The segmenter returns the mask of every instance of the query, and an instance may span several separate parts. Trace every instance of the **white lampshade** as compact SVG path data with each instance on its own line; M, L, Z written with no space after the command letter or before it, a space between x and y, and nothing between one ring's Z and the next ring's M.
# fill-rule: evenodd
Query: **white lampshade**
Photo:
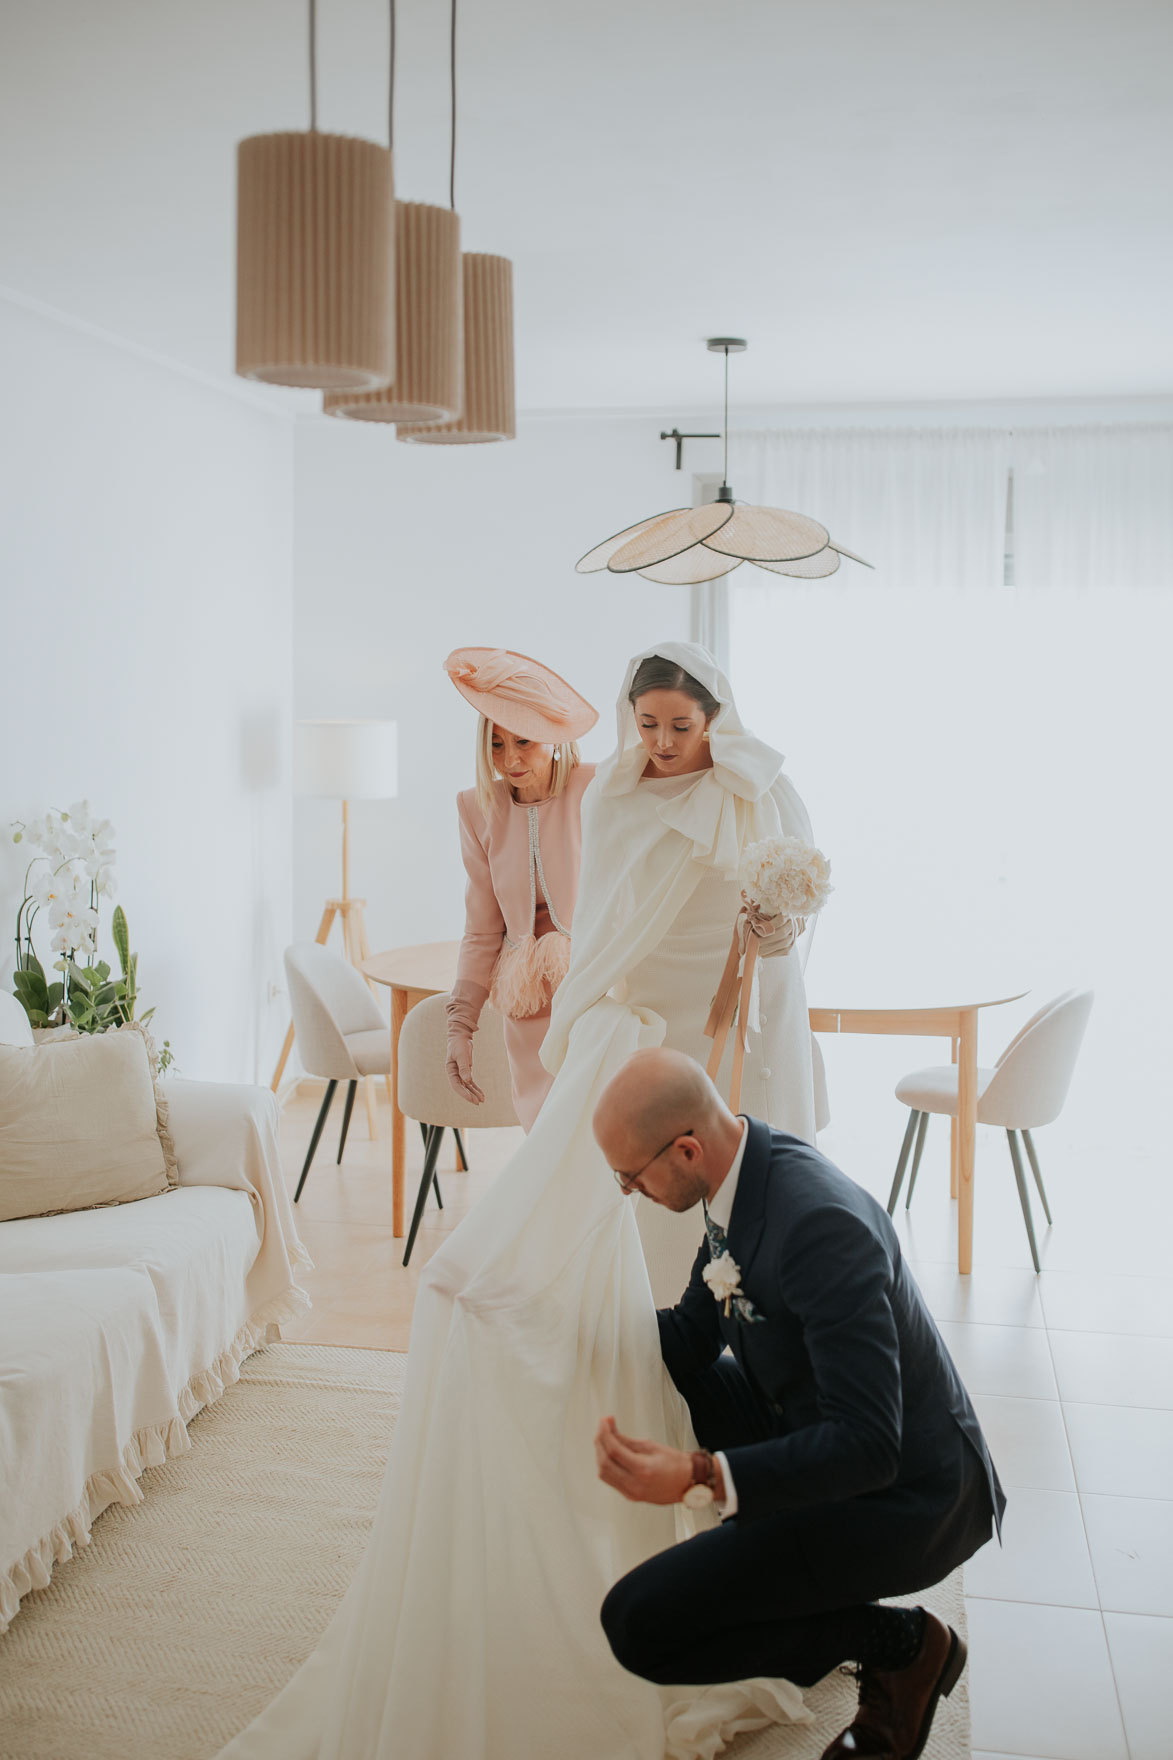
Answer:
M347 800L392 798L398 794L397 722L384 720L306 720L295 723L294 776L297 794Z

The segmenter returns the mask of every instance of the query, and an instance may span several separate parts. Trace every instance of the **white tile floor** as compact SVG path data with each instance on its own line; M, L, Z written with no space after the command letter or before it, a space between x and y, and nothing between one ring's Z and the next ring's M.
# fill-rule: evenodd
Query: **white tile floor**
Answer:
M939 1120L931 1131L910 1217L900 1199L898 1225L920 1285L975 1402L1009 1499L1002 1548L989 1545L966 1567L974 1760L1173 1760L1173 1719L1166 1705L1173 1669L1173 1277L1161 1275L1173 1223L1173 1187L1167 1159L1113 1139L1108 1126L1067 1115L1036 1139L1056 1223L1049 1231L1036 1204L1043 1275L1033 1275L1003 1134L979 1131L973 1275L959 1278L955 1261L956 1208L948 1199L947 1128ZM886 1202L904 1119L892 1103L890 1144L877 1150L874 1104L864 1103L855 1122L838 1120L820 1141L826 1153Z

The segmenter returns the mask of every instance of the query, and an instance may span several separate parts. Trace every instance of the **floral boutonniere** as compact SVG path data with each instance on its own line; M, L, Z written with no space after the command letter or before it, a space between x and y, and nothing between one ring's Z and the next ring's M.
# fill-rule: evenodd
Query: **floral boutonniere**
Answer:
M724 1315L728 1319L732 1308L743 1322L750 1324L764 1320L765 1316L758 1312L751 1301L741 1291L740 1268L727 1250L715 1256L703 1270L702 1275L716 1299L723 1303Z

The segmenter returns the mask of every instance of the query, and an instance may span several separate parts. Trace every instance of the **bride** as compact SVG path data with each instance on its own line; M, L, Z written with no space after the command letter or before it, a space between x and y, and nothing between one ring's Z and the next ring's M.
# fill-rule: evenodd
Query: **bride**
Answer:
M647 1205L638 1222L594 1145L590 1118L602 1086L635 1049L664 1043L707 1059L703 1029L740 902L736 876L742 849L765 836L811 835L805 812L773 751L742 728L727 680L705 649L665 642L632 660L618 705L618 747L584 797L582 874L569 972L557 994L542 1057L556 1077L532 1131L488 1194L434 1256L419 1280L403 1402L369 1544L352 1585L314 1653L259 1719L224 1749L220 1760L549 1760L695 1760L735 1730L802 1715L800 1694L785 1682L752 1681L728 1687L660 1689L624 1671L612 1656L598 1619L603 1596L620 1575L686 1534L684 1511L622 1501L596 1478L593 1436L601 1415L614 1414L623 1431L693 1448L687 1410L662 1366L646 1257L665 1303L681 1295L697 1245L697 1223ZM811 1140L815 1129L810 1040L798 958L765 958L743 1089L746 1110ZM785 953L795 931L785 924L762 951Z

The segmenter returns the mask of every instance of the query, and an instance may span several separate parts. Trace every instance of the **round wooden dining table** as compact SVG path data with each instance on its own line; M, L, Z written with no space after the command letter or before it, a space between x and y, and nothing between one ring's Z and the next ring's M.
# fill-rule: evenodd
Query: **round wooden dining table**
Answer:
M975 1146L976 1142L978 1017L981 1010L1019 1000L1027 991L973 984L952 985L948 978L920 983L913 994L872 999L848 994L848 986L834 985L846 993L832 1006L831 991L810 1007L811 1030L821 1034L866 1034L945 1038L951 1041L952 1061L958 1065L958 1109L951 1136L951 1191L958 1204L958 1271L967 1275L972 1268ZM392 1208L394 1236L405 1235L406 1122L398 1103L398 1044L403 1022L411 1008L426 997L448 992L455 980L459 941L445 941L402 947L373 955L361 963L364 975L389 988L391 999Z

